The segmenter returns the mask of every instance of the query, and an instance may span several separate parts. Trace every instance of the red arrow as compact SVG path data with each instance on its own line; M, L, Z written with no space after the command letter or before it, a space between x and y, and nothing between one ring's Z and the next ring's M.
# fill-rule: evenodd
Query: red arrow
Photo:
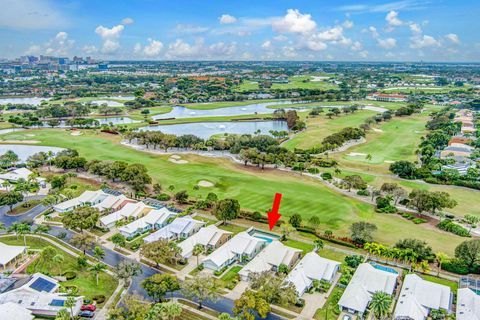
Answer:
M269 228L271 230L272 230L276 223L280 218L281 216L278 212L282 195L283 194L277 193L276 192L273 204L272 210L268 212Z

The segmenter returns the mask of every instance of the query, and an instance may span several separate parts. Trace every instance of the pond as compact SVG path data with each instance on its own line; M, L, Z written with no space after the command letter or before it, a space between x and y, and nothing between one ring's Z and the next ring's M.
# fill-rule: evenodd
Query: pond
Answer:
M124 104L116 101L108 100L95 100L91 101L91 105L92 104L100 106L104 104L110 107L120 107L124 106Z
M285 121L224 121L222 122L203 122L179 124L168 125L150 126L140 128L141 131L160 131L164 133L179 135L192 134L206 140L213 135L229 133L230 134L253 134L258 131L262 134L270 135L269 130L282 131L289 131Z
M111 123L114 125L125 124L138 123L142 121L132 119L127 117L106 117L104 118L95 118L99 123L101 125L108 125ZM71 127L67 125L65 120L61 120L59 125L55 127L58 128L66 128ZM47 121L46 121L44 122L43 123L43 127L50 127ZM1 131L0 129L0 133L1 135Z
M0 156L10 150L17 154L21 162L27 161L25 160L32 155L43 151L44 152L52 151L54 153L60 152L60 151L64 150L63 148L43 146L29 145L4 144L0 146Z
M49 100L49 98L31 97L27 97L19 98L21 97L17 98L0 98L0 105L15 104L25 104L37 106L41 104L42 101Z
M250 104L239 106L228 107L206 110L201 110L191 109L184 106L174 106L170 112L153 116L152 119L156 120L174 118L193 118L202 117L225 116L249 115L254 114L271 114L276 110L267 107L274 105L285 105L285 110L303 110L315 108L344 108L348 106L327 106L319 104L320 105L313 105L301 107L303 103L301 102L283 101L275 101ZM387 111L387 109L373 106L365 106L364 109L379 112ZM298 108L293 108L297 104Z

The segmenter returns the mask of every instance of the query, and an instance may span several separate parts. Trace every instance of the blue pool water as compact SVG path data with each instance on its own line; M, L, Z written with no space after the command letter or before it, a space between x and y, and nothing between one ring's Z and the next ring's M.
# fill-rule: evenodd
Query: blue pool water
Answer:
M395 269L385 266L377 264L373 262L370 262L371 265L375 268L379 270L380 270L395 274L399 274L398 273Z
M269 243L270 243L275 240L278 240L279 238L279 237L273 234L267 233L254 229L249 232L249 234L252 236L266 241Z

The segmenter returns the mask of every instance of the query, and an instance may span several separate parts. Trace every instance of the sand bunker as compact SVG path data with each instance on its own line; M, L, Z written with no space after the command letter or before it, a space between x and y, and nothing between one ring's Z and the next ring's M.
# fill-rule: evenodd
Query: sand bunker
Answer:
M186 160L182 160L180 156L176 155L171 155L173 156L170 156L168 160L173 163L178 164L185 164L189 162Z
M368 154L362 153L357 153L353 152L346 155L349 156L353 156L351 157L360 156L365 156Z
M379 133L383 132L383 130L375 128L373 128L371 129L375 132L379 132Z
M202 181L199 181L197 185L201 187L212 187L215 185L212 182L204 180L200 180Z
M383 162L388 163L390 164L396 162L391 160L390 160L386 160Z
M72 131L71 134L73 136L79 136L83 134L82 132L78 131Z
M1 140L2 143L13 144L36 144L41 142L37 140L36 140Z

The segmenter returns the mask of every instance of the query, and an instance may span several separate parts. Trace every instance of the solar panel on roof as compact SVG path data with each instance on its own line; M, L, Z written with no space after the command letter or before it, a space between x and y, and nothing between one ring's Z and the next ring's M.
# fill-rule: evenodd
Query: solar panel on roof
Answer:
M43 278L37 278L30 286L30 288L40 292L43 291L50 292L56 285L56 284L47 280Z

